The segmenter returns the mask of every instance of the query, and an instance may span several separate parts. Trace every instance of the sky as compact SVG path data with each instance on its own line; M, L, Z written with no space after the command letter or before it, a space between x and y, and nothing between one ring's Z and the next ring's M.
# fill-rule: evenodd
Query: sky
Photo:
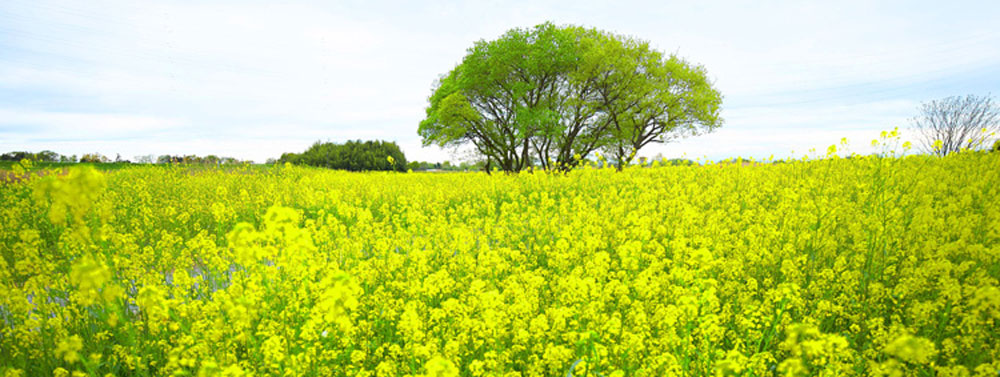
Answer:
M547 21L592 27L649 41L655 48L703 66L723 96L723 126L713 133L644 148L639 155L719 159L730 157L794 157L848 139L851 151L863 153L880 131L899 127L906 140L909 123L921 103L953 95L1000 95L1000 2L994 1L648 1L327 1L303 2L244 1L87 1L5 0L0 3L0 152L52 150L65 155L95 153L126 159L147 155L220 155L261 162L288 152L300 152L316 141L383 140L398 142L409 160L438 161L468 159L466 152L422 146L417 130L436 79L456 66L476 40L492 40L514 27L530 27Z

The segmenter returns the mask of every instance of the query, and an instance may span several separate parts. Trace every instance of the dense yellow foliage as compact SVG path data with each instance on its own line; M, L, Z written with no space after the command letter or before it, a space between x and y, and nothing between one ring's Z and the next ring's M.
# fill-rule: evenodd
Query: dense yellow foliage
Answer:
M566 175L348 173L286 166L228 171L170 167L139 167L108 173L84 169L0 187L0 374L7 376L129 375L504 376L762 376L779 375L996 376L1000 366L1000 154L965 153L942 158L830 158L781 164L721 165L576 170Z

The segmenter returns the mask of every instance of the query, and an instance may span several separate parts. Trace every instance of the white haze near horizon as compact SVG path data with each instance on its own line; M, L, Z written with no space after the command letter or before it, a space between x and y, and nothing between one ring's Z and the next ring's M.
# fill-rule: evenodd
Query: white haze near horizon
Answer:
M643 149L639 156L727 158L801 155L811 148L822 150L846 137L855 152L864 153L879 131L899 127L906 138L908 121L922 102L953 95L986 95L1000 87L1000 27L996 26L997 2L893 1L803 2L799 1L653 2L543 1L497 2L316 1L286 4L258 1L170 1L166 2L9 0L0 3L0 152L52 150L66 155L96 152L111 156L214 154L262 162L286 152L300 152L317 140L379 139L398 142L410 161L462 160L469 154L423 146L416 132L435 79L455 66L477 39L494 39L510 28L532 26L546 21L587 26L645 39L658 49L703 65L723 95L723 127L712 133Z

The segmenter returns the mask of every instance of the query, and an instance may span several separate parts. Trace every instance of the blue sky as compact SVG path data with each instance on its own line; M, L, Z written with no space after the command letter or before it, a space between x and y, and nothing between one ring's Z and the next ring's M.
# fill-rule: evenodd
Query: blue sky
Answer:
M416 130L435 79L455 66L475 40L496 38L506 30L549 21L593 27L648 40L653 46L704 66L723 95L724 127L711 134L646 148L639 155L677 157L787 156L825 147L846 137L858 153L882 130L898 127L904 132L919 103L952 95L1000 93L1000 27L995 24L1000 2L873 2L735 1L729 2L451 1L443 2L325 1L282 4L260 1L190 1L170 2L6 0L0 3L0 151L50 149L67 155L97 152L113 157L171 154L215 154L262 161L288 151L302 151L316 140L379 139L399 142L409 160L460 160L464 153L421 146Z

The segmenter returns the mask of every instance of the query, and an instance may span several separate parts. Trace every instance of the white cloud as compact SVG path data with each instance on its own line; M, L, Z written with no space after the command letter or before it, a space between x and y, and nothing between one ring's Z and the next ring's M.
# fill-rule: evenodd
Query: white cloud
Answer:
M726 125L709 134L660 145L654 145L644 149L640 155L650 157L659 153L670 158L705 158L716 160L738 156L764 159L772 155L777 158L800 157L811 149L824 152L829 145L838 144L842 138L848 138L852 152L864 154L873 152L869 142L878 137L881 131L890 131L898 127L905 140L910 140L907 120L917 104L903 100L889 101L847 105L830 106L814 105L778 109L759 107L731 111ZM727 124L739 124L745 127L732 127Z
M398 141L411 160L451 159L448 150L421 147L416 131L433 81L456 64L475 40L495 38L511 27L527 27L547 20L591 26L649 40L654 46L704 65L725 96L727 124L715 133L644 151L718 156L780 153L833 143L846 134L872 132L898 125L914 112L917 102L945 95L977 92L1000 84L1000 35L990 21L997 5L894 2L761 3L533 1L512 2L321 2L290 4L225 1L138 3L120 1L74 2L17 0L0 4L0 132L6 149L52 149L66 154L87 152L157 154L225 154L261 161L285 152L302 150L315 140L382 139Z
M4 139L29 141L35 139L71 140L76 139L95 140L133 138L142 138L167 132L183 123L178 120L133 115L26 111L0 108L0 117L3 121L0 133L4 135Z

